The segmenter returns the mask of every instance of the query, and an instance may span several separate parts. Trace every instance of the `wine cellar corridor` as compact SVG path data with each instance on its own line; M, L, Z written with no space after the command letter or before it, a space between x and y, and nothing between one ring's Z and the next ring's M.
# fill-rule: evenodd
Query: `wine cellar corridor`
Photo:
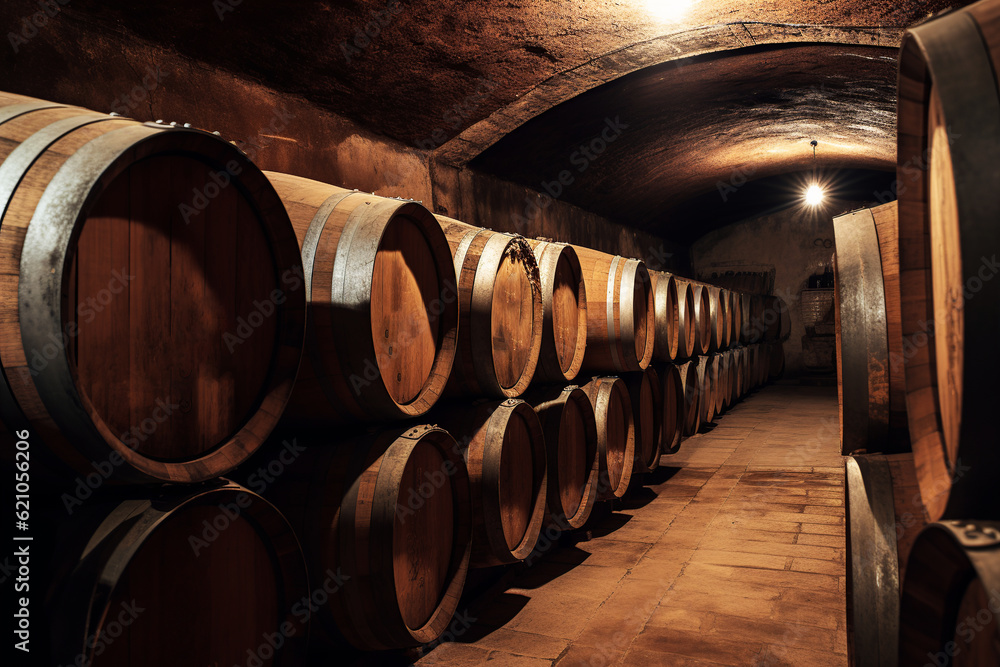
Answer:
M725 415L712 430L689 439L681 452L663 458L661 467L634 497L592 526L589 539L569 545L554 543L543 556L515 576L504 591L471 606L456 628L456 638L432 650L417 665L477 665L489 661L528 667L555 665L733 665L819 667L846 664L844 477L838 437L836 394L828 389L780 385L765 388Z
M0 4L0 447L8 538L0 550L0 610L8 625L2 667L1000 667L1000 449L994 417L1000 397L1000 0L3 0Z

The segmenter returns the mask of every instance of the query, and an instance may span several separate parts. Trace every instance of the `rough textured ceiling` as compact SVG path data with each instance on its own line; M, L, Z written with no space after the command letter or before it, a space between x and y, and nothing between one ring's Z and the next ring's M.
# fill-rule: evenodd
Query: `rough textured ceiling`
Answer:
M562 194L565 199L620 221L672 233L690 221L674 214L684 201L709 194L721 181L764 178L811 166L808 139L817 138L822 165L885 170L892 165L895 51L902 28L946 7L969 3L944 0L688 0L505 0L376 0L288 1L242 0L78 0L62 5L63 19L120 37L124 45L133 35L214 67L220 67L306 99L408 145L435 149L436 160L460 166L469 165L534 187L559 175L578 141L598 131L605 116L620 116L631 127ZM5 0L0 15L6 26L37 10L35 0ZM686 10L670 18L657 17L654 6L685 4ZM15 59L9 67L31 67Z

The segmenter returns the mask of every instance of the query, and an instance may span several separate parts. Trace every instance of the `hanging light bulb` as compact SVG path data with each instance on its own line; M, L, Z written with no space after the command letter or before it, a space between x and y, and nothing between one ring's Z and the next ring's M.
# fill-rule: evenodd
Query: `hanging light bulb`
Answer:
M807 188L805 195L805 200L808 205L813 207L818 206L822 203L825 197L825 193L822 187L814 183Z

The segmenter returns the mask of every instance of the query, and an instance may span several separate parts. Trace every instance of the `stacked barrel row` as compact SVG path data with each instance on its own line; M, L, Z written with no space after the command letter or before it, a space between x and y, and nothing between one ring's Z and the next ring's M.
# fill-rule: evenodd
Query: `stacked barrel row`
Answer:
M60 532L46 624L55 662L174 664L189 662L192 648L174 637L224 636L198 647L206 663L300 664L308 633L368 650L411 646L435 640L451 623L469 568L516 563L532 553L543 525L567 531L584 526L596 502L623 497L636 475L652 471L681 440L776 372L780 342L752 325L757 298L664 274L650 275L643 262L570 245L493 232L435 216L415 201L382 198L284 174L262 172L228 142L200 130L135 121L19 96L0 94L0 184L6 317L0 319L0 414L16 466L30 448L34 479L53 489ZM95 642L131 598L153 610L119 628L129 637L97 655ZM160 586L164 553L184 585Z
M995 64L1000 53L1000 1L984 0L913 27L904 34L899 61L898 162L897 203L846 215L836 220L839 331L844 451L858 454L847 461L849 540L849 636L854 665L1000 665L1000 626L997 621L1000 580L1000 495L995 491L1000 462L993 411L1000 396L996 382L1000 353L995 343L1000 297L996 253L1000 246L1000 201L993 195L1000 187L1000 174L993 165L1000 142L1000 86Z

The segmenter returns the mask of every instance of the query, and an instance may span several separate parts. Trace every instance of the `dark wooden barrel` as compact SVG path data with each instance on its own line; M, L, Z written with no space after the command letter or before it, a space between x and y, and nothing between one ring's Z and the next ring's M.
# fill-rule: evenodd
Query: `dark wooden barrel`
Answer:
M684 410L682 426L682 432L684 436L690 436L696 434L700 425L701 393L698 371L698 360L692 360L678 366L678 371L680 375L683 388L684 404Z
M588 341L584 365L590 371L619 373L644 370L652 360L655 343L655 304L651 280L644 262L612 255L574 245L582 266L588 295Z
M635 430L632 407L625 382L617 377L597 377L583 387L594 409L597 424L598 444L598 458L600 469L598 499L603 500L624 497L631 481L635 456Z
M699 426L709 424L713 421L716 414L716 396L718 380L718 370L714 356L700 356L697 363L699 398L699 409L698 418Z
M114 480L132 483L202 481L230 471L258 448L277 423L290 393L303 348L305 304L300 255L285 208L263 174L236 148L213 134L186 128L149 124L10 94L0 101L0 243L4 244L0 309L0 418L12 431L27 428L54 453L53 464L68 463L79 475L93 474L92 463L112 462Z
M695 355L698 334L697 321L695 314L695 305L694 292L690 283L675 279L677 293L678 315L678 345L677 360L688 359Z
M717 412L723 412L729 409L733 403L732 398L734 379L734 369L733 356L730 350L725 350L718 355L717 363L719 364L720 384L720 395L717 401Z
M472 567L484 567L518 562L528 556L535 547L544 519L547 494L547 452L542 426L532 406L521 399L509 399L502 401L485 401L474 404L450 404L435 413L435 420L465 446L464 455L469 474L473 513L473 536Z
M1000 494L996 493L995 471L1000 467L1000 448L995 446L996 426L993 417L1000 393L995 371L1000 365L1000 347L996 346L997 312L1000 290L993 250L1000 246L1000 200L993 195L1000 190L1000 172L995 167L995 146L1000 145L1000 102L996 67L1000 46L1000 13L996 2L980 2L912 28L904 34L900 58L898 127L898 175L900 288L902 295L902 328L909 428L922 490L933 519L996 516L1000 510ZM958 474L962 482L951 487Z
M693 281L684 281L677 278L678 290L682 289L684 284L689 285L692 291L694 324L695 330L693 356L707 354L711 346L711 306L707 286Z
M905 383L899 285L897 203L893 202L873 209L863 209L833 219L838 251L835 265L837 322L839 339L838 356L841 402L842 447L845 454L859 450L874 452L909 451L909 442L905 401Z
M653 281L655 300L655 316L656 320L654 358L659 361L666 362L671 362L678 358L679 334L679 325L688 323L681 319L678 301L678 289L676 281L673 275L668 273L651 271L650 275Z
M743 314L742 307L742 295L740 292L728 290L729 297L728 312L730 320L729 339L731 347L739 344L741 335Z
M546 521L562 529L580 529L589 518L597 499L599 469L596 418L590 400L581 388L571 385L566 387L539 387L532 390L524 397L535 409L542 426L547 454L547 496Z
M425 414L441 396L454 363L458 330L458 299L449 244L433 215L419 203L379 197L285 174L270 172L266 174L285 204L302 250L309 310L306 353L288 409L288 419L300 424L321 425L344 420L400 419Z
M659 465L663 434L663 398L661 382L657 372L652 366L644 371L627 374L625 378L633 413L633 419L635 434L635 452L634 472L639 473L653 472Z
M953 667L976 667L1000 664L1000 526L1000 522L980 520L950 520L930 524L921 532L910 552L902 591L899 640L899 665L941 665Z
M308 446L268 489L269 497L288 515L305 550L314 589L327 587L327 594L317 601L316 626L320 638L344 638L359 649L374 650L409 647L433 641L447 629L458 606L467 575L472 544L472 511L469 478L460 447L449 433L431 425L393 429L340 442L302 442ZM326 586L326 581L339 575L333 586Z
M662 427L661 454L672 454L678 450L683 434L685 414L685 402L684 385L679 365L671 364L661 364L656 368L662 383Z
M521 237L478 228L441 216L437 217L453 251L455 271L458 277L460 322L458 352L447 390L450 395L484 395L502 397L517 397L527 390L535 374L542 345L543 315L542 294L537 262L529 244Z
M141 665L153 666L244 664L251 653L259 657L261 665L303 665L310 620L300 605L311 595L304 557L290 525L277 509L252 491L224 480L200 486L163 488L144 498L139 490L107 507L99 504L80 510L62 537L45 612L47 635L45 646L30 645L33 653L50 652L50 664L110 666ZM267 641L283 627L287 630L277 641ZM41 632L34 622L36 612L32 606L32 630Z
M910 549L925 524L924 509L917 484L912 454L896 454L887 456L873 454L846 458L845 466L845 492L847 523L847 575L848 646L852 664L863 666L882 666L896 665L899 628L900 590Z
M534 380L538 382L565 383L574 380L582 366L587 344L587 293L582 271L576 252L569 244L528 241L533 246L540 273L543 311L542 342Z

